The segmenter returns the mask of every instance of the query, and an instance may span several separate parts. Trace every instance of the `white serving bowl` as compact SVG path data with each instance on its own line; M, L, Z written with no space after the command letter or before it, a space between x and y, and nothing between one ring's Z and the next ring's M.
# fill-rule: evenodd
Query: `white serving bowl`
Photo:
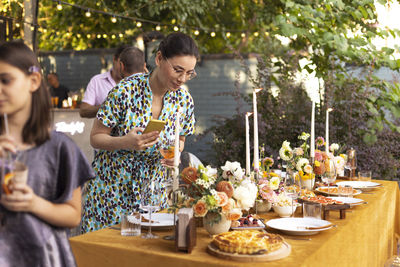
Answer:
M273 206L274 212L275 212L281 217L286 218L284 217L289 217L296 211L297 205L295 204L292 206Z

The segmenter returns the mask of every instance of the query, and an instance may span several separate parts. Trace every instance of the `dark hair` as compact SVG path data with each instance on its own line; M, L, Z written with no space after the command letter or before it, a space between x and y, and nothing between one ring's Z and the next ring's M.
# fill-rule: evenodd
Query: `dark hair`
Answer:
M43 75L42 75L40 88L32 93L32 102L30 116L25 124L23 128L22 135L23 141L24 143L40 145L50 138L50 131L52 119L50 110L51 106L50 95L43 80ZM11 41L0 45L0 60L19 69L27 75L31 75L32 72L37 72L41 73L39 64L35 53L21 41ZM4 125L3 116L0 119L0 128L2 133L4 133Z
M123 44L119 46L116 50L114 54L114 58L115 60L119 58L121 53L122 53L123 50L131 46L124 44Z
M194 56L197 60L199 56L198 48L194 40L189 36L183 33L171 33L163 39L159 45L158 52L159 50L164 58L170 58L176 56L182 56L187 55Z
M130 73L131 74L141 72L145 71L144 70L145 59L143 51L136 47L130 46L132 47L125 48L122 52L119 57L120 60L123 64L126 72Z
M57 73L53 72L49 72L51 73L48 73L48 75L53 75L58 79L59 78Z

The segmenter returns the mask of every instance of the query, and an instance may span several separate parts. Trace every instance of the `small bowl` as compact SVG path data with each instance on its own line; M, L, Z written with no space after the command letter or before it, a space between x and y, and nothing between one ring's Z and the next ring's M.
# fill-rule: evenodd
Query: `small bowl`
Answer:
M279 216L284 218L289 217L296 211L297 205L292 205L294 206L273 206L274 212L276 212Z

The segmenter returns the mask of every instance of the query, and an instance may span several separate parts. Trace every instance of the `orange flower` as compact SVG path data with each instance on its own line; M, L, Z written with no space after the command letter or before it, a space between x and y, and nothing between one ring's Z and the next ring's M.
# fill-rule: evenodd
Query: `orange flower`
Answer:
M205 201L201 200L200 200L193 206L194 212L196 217L204 217L207 213L208 212Z
M181 176L184 182L188 184L192 184L191 183L196 181L198 177L197 169L193 167L187 167L181 172Z
M227 219L232 221L237 220L242 216L242 214L240 210L238 209L234 209L228 214Z
M221 192L225 192L229 199L230 198L233 196L234 190L234 189L231 183L226 181L220 181L216 186L216 191Z
M224 192L217 192L218 198L219 198L218 201L217 206L221 207L226 205L227 203L228 205L228 197L226 193Z
M227 213L231 211L234 207L234 200L230 198L228 201L228 203L224 206L222 206L222 211L223 213Z

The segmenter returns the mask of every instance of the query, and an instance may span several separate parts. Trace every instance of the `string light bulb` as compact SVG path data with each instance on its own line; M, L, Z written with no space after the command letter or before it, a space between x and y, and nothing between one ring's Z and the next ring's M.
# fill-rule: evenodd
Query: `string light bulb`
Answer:
M101 38L101 34L97 34L97 38L100 39Z
M60 2L58 2L57 7L56 5L57 10L61 11L63 8Z
M254 32L254 36L257 37L259 36L259 33L258 32Z
M111 38L114 39L116 38L116 35L114 34L112 34Z
M91 34L87 34L86 36L88 40L89 39L91 38Z
M155 29L158 31L160 31L161 30L161 26L159 25L157 25Z
M216 35L216 33L215 32L211 32L210 35L211 37L215 37Z
M114 15L111 19L112 24L113 23L116 23L117 21L117 19Z
M245 33L242 33L241 36L243 38L246 36Z
M91 13L89 9L88 9L85 14L86 17L91 17Z
M231 34L230 32L227 32L226 35L227 38L230 38Z
M139 29L142 25L142 24L140 21L136 23L136 25Z
M179 31L179 27L175 26L173 28L174 31Z
M106 39L108 37L107 34L103 34L103 38Z
M20 27L20 23L16 23L15 25L18 29Z
M123 38L123 34L121 32L119 35L120 38Z
M197 30L196 30L194 31L194 35L197 35L195 36L199 35L199 31Z

